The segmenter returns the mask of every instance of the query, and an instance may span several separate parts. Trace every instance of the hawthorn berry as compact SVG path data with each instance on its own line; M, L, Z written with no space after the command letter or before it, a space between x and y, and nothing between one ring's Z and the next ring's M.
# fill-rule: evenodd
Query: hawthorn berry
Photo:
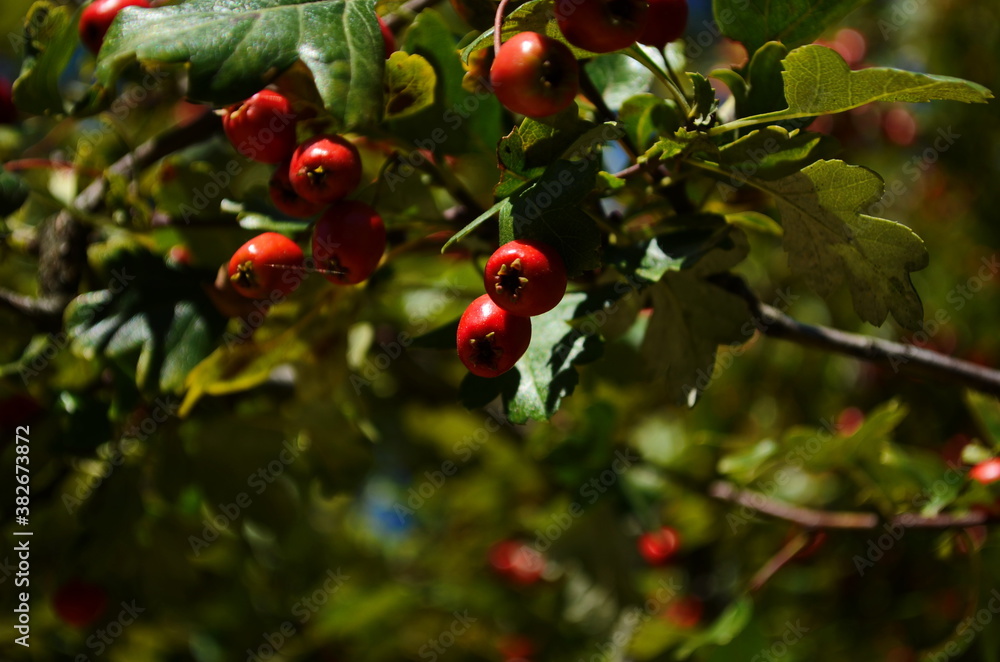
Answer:
M535 584L541 577L545 568L545 559L542 554L526 544L512 540L506 540L496 543L489 552L490 563L496 572L518 584L525 585Z
M490 69L490 82L499 101L510 110L532 118L549 116L567 108L573 101L579 89L579 66L570 49L555 39L533 32L521 32L503 43Z
M52 599L54 611L61 620L69 625L79 628L87 627L95 621L105 609L108 599L107 593L101 586L78 579L71 579L57 588Z
M637 541L637 547L640 554L650 565L659 565L664 563L676 554L680 546L680 537L677 531L671 527L665 526L657 531L643 533Z
M986 485L1000 480L1000 457L995 457L980 463L973 467L969 472L969 476L980 483Z
M292 155L289 172L292 187L302 197L314 203L328 204L344 198L355 190L361 181L362 165L359 152L354 145L339 135L318 135L298 146Z
M357 284L367 279L376 269L385 249L386 241L386 231L382 219L373 208L359 201L343 201L330 206L316 224L312 240L312 252L316 268L322 271L328 280L337 284Z
M107 32L118 13L124 8L130 6L136 6L146 8L150 6L148 0L95 0L86 7L81 14L80 21L78 26L80 38L84 45L96 55L100 50Z
M473 301L465 311L460 319L456 337L458 356L469 371L480 377L494 378L510 370L526 351L530 343L531 325L529 318L516 315L498 307L489 296L484 294Z
M296 132L297 116L288 97L278 92L264 89L241 103L231 106L226 110L222 120L224 132L231 143L240 153L249 159L263 163L276 164L286 160L296 147Z
M496 305L511 313L525 317L538 315L553 309L561 300L567 287L567 274L563 260L555 249L545 243L533 240L515 240L503 245L494 252L487 262L484 274L484 284L487 293Z
M381 16L377 16L378 22L384 43L385 58L388 59L397 49L397 44L394 36L392 32L383 20Z
M558 0L555 4L555 16L561 32L568 42L580 48L598 53L606 53L626 48L635 42L643 29L649 9L646 0Z
M668 606L664 614L665 619L680 628L687 629L697 626L701 619L703 614L704 608L703 602L698 598L694 596L688 595L679 598L671 602Z
M278 210L287 215L299 218L308 218L318 214L325 208L322 204L309 201L301 197L292 187L289 177L289 165L286 163L276 168L269 182L269 194L273 204Z
M293 241L283 235L273 232L266 232L248 241L235 252L228 265L228 272L231 284L236 291L248 298L267 298L286 295L293 291L301 284L304 258L301 248Z
M683 35L686 28L689 12L687 0L648 0L649 9L642 27L637 39L639 43L663 48L669 43L677 40Z

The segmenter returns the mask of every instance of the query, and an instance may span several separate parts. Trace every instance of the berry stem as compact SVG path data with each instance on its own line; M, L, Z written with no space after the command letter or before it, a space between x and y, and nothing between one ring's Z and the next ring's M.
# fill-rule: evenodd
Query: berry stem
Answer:
M644 66L650 71L662 82L683 112L685 123L691 112L691 108L684 94L665 71L636 44L629 48L627 52L634 59Z
M508 0L501 0L495 13L494 26L494 48L495 56L499 54L502 43L502 25L505 11Z

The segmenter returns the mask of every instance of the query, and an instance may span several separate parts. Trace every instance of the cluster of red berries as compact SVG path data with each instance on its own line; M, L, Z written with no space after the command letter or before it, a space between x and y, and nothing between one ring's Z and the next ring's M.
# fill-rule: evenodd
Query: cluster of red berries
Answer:
M313 268L335 284L355 284L366 280L375 270L385 249L386 233L382 219L373 208L363 202L343 200L360 185L362 173L361 157L354 145L340 135L317 135L297 145L297 116L290 99L274 90L262 90L245 101L227 109L223 117L223 128L228 139L241 154L256 161L277 166L269 183L269 194L275 207L289 216L309 218L322 213L314 228L312 236ZM234 289L246 297L261 298L287 295L301 283L305 267L304 253L294 241L277 233L267 232L252 239L235 252L228 265L228 273Z
M567 286L567 272L564 262L556 250L543 242L531 240L514 240L503 245L494 252L487 262L484 273L484 285L487 292L471 303L461 317L456 338L459 358L473 374L483 377L497 377L512 368L529 347L531 336L531 324L529 318L549 311L561 301Z
M579 66L570 49L560 41L535 32L522 32L508 40L500 47L490 71L490 80L498 99L509 109L529 117L543 117L559 112L571 104L579 90ZM688 0L558 0L555 4L555 16L561 32L567 41L577 47L596 53L607 53L626 48L636 42L661 48L683 35L688 16Z

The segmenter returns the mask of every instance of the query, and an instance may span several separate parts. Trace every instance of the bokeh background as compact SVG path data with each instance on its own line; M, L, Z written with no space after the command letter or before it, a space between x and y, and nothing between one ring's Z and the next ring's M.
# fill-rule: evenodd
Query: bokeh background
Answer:
M1000 660L1000 613L989 608L992 591L1000 588L1000 544L993 529L915 530L880 546L884 531L829 532L757 590L748 590L754 576L800 529L708 496L708 484L723 477L769 496L822 510L912 511L943 482L957 512L997 496L967 482L960 453L968 440L995 450L983 403L951 385L762 337L753 337L739 354L720 353L719 367L701 402L691 411L667 405L662 393L637 379L642 320L585 370L575 392L549 424L507 425L495 405L469 411L457 401L463 369L451 354L417 347L396 352L399 331L424 332L456 318L481 287L475 261L435 256L433 249L396 262L367 288L315 304L321 284L307 284L259 339L277 351L235 379L208 374L202 397L165 394L149 399L128 386L116 366L105 366L58 345L59 338L0 308L4 476L11 475L14 425L31 425L31 654L13 643L14 573L11 499L5 494L0 659L162 661L665 660ZM888 324L879 329L858 322L846 293L826 303L790 277L779 239L756 235L751 259L738 267L761 297L803 321L902 340L995 367L1000 355L1000 276L978 277L984 259L988 265L1000 249L1000 111L996 103L867 106L815 125L843 141L845 160L874 168L899 192L885 199L883 216L909 224L927 243L932 262L914 278L929 320L942 311L949 320L914 336ZM873 2L855 12L822 39L858 65L884 65L966 78L1000 90L1000 4L972 0ZM209 218L197 229L162 228L147 233L151 251L211 272L250 234ZM221 139L171 158L143 183L149 208L168 209L201 184L230 147ZM87 163L101 169L130 144L195 110L166 97L144 101L139 111L95 145ZM35 261L21 240L54 203L39 194L5 221L0 276L6 286L30 292ZM0 127L0 149L6 162L42 138L63 145L104 121L33 120ZM99 616L79 628L56 616L54 597L65 585L105 605ZM677 552L663 565L652 565L636 549L641 532L671 526L680 536ZM27 383L10 367L29 345L54 338L58 350ZM717 39L687 66L703 72L742 61L741 47ZM494 166L488 158L457 163L466 184L489 203ZM10 0L0 10L0 34L17 34L30 3ZM10 40L0 39L0 74L16 78L19 58ZM693 0L688 37L694 39L711 17L709 2ZM789 464L787 453L810 440L835 450ZM401 195L399 204L418 217L425 206L417 181ZM26 172L57 198L67 176ZM233 184L244 191L267 180L252 166ZM944 150L934 144L942 134L953 138Z

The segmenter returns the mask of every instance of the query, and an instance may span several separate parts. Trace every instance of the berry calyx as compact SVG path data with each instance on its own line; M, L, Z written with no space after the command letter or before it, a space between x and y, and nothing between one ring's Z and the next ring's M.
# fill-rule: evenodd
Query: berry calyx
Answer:
M545 243L533 240L514 240L500 247L487 261L484 276L485 290L494 303L505 310L520 316L535 316L551 310L561 301L567 287L567 276L564 262L556 250Z
M296 147L291 159L289 174L292 187L302 197L314 203L328 204L344 198L355 190L361 181L362 165L359 152L354 145L339 135L318 135Z
M669 43L675 41L683 36L688 21L689 9L687 0L648 0L649 9L641 30L636 41L642 44L654 46L662 49Z
M289 177L289 165L286 163L278 166L270 179L268 188L270 197L275 207L284 214L298 218L308 218L318 214L323 210L324 205L306 200L297 193L292 186Z
M315 226L312 242L312 253L316 268L330 281L337 284L357 284L367 279L377 268L386 246L386 233L383 221L373 208L359 201L344 201L329 207Z
M531 324L528 318L515 315L497 306L488 295L482 295L471 303L461 317L457 332L457 347L460 360L475 375L488 378L497 377L512 368L529 347L531 335Z
M249 298L280 298L294 291L302 283L304 257L301 248L293 241L283 235L273 232L266 232L248 241L235 252L228 265L228 274L232 287L242 295Z
M659 565L664 563L676 554L680 546L680 537L677 531L671 527L665 526L658 531L642 533L637 542L637 547L640 554L650 565Z
M295 149L297 117L290 101L284 94L271 90L262 90L241 103L229 107L224 114L222 121L224 131L231 144L243 155L249 159L263 163L276 164L286 160Z
M980 483L985 485L993 483L1000 480L1000 458L992 458L974 466L969 473L970 477Z
M534 118L552 115L566 108L573 102L579 87L579 66L571 51L562 42L534 32L521 32L503 43L490 69L490 80L499 101L510 110Z
M645 0L557 0L555 7L555 15L560 30L567 41L577 47L598 53L606 53L626 48L635 42L643 29L649 8Z
M127 6L134 6L146 8L150 6L148 0L95 0L84 9L81 15L78 27L80 38L83 43L92 53L97 54L100 50L107 32L118 13Z
M57 588L52 598L54 611L62 621L74 627L81 628L89 626L99 617L106 607L108 600L107 592L100 586L78 579L72 579Z

